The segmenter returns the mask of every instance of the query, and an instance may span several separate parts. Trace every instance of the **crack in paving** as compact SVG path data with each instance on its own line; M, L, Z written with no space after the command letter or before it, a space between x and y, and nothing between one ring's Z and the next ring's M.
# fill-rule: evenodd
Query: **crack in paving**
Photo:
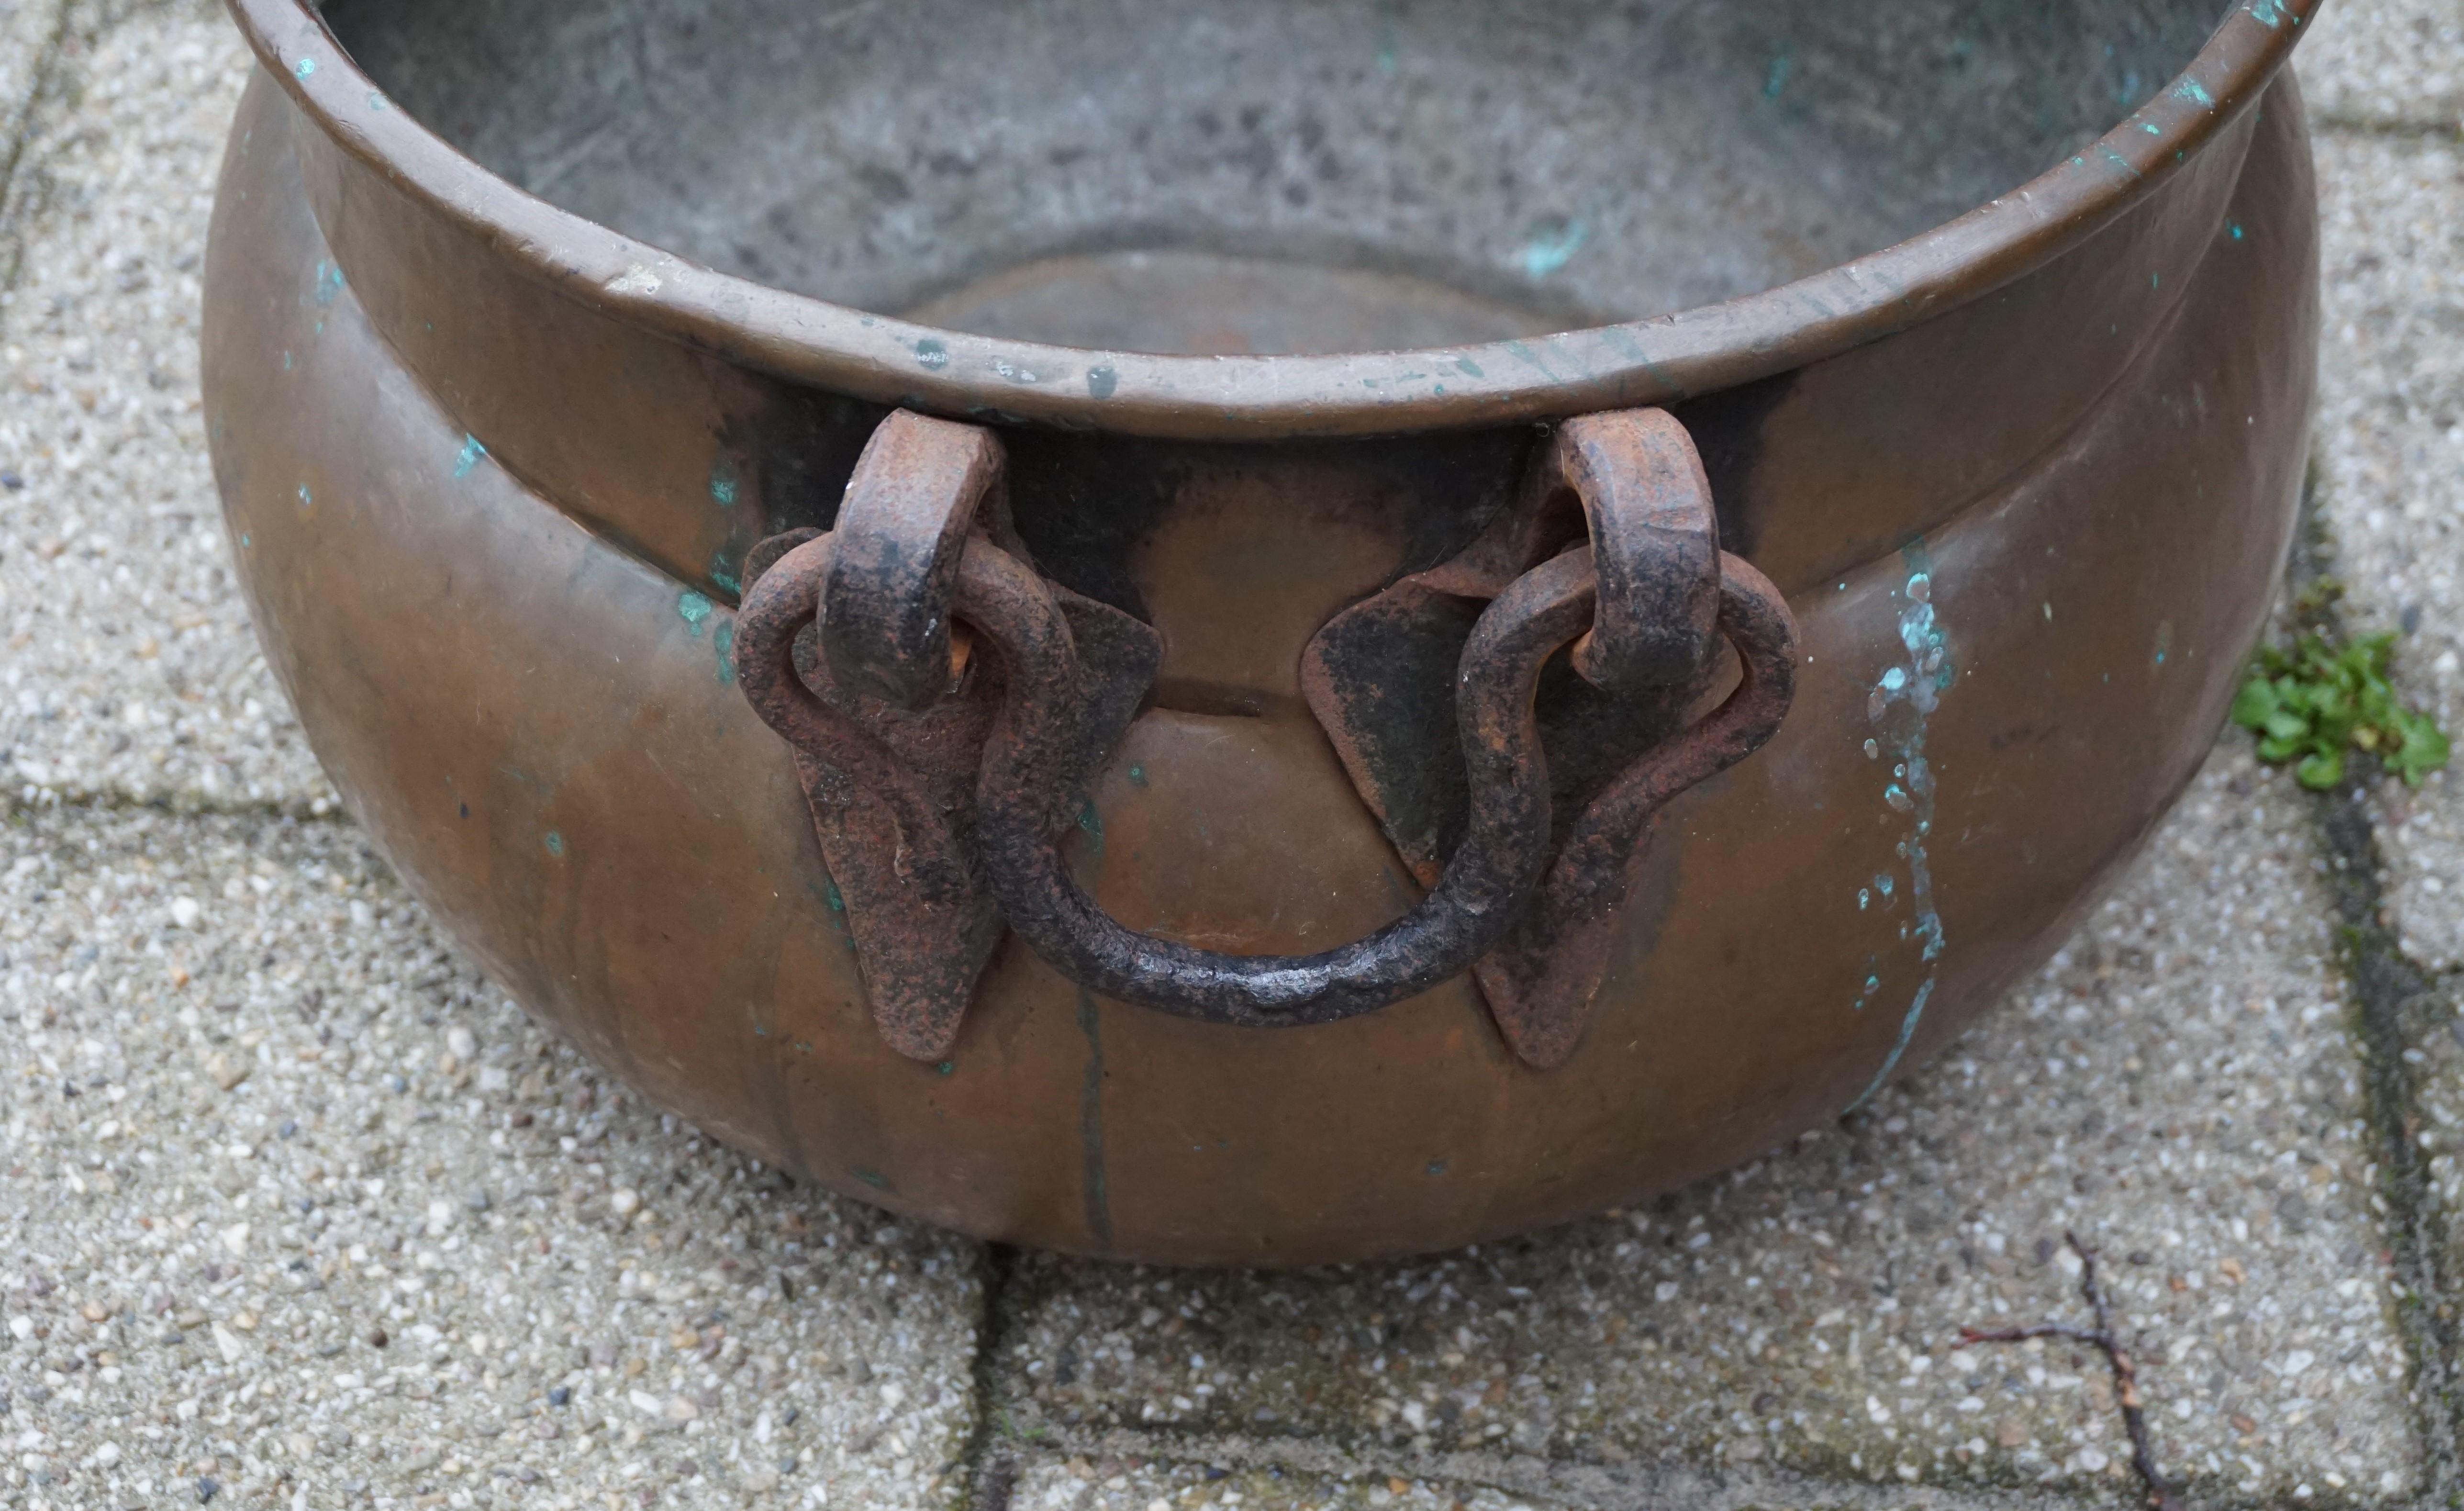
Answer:
M2417 1144L2419 1087L2404 1055L2412 1044L2411 1022L2425 1004L2441 999L2436 977L2405 954L2389 922L2383 886L2384 864L2365 797L2379 772L2365 756L2358 779L2315 798L2338 925L2338 964L2353 990L2356 1048L2363 1064L2365 1112L2379 1147L2381 1198L2399 1292L2395 1322L2412 1365L2412 1400L2431 1500L2448 1507L2464 1506L2464 1469L2459 1469L2459 1446L2464 1446L2464 1387L2460 1389L2457 1319L2444 1217L2426 1159ZM2314 459L2304 492L2303 516L2289 577L2298 592L2323 587L2331 578L2333 545L2318 505L2321 471ZM2341 644L2343 627L2332 594L2317 593L2296 614Z
M982 1306L972 1362L974 1421L959 1461L962 1469L961 1505L968 1511L1008 1511L1020 1469L1020 1458L1008 1433L1001 1358L1019 1324L1015 1278L1020 1258L1014 1247L999 1243L983 1246Z
M0 793L0 823L15 823L51 813L123 814L149 811L173 819L218 818L339 825L357 829L356 821L339 805L328 802L320 809L316 802L268 799L231 801L198 798L183 793L148 796L108 791L26 799L21 790Z
M2363 117L2329 116L2313 118L2313 136L2331 134L2408 141L2464 143L2464 119L2388 119Z
M1091 1434L1063 1433L1035 1446L1041 1456L1133 1459L1155 1465L1282 1471L1327 1480L1383 1482L1394 1478L1493 1491L1536 1502L1598 1511L1749 1511L1775 1506L1821 1506L1836 1511L2071 1511L2113 1504L2110 1496L2079 1497L2058 1491L1983 1484L1956 1485L1849 1479L1756 1466L1704 1468L1676 1461L1639 1462L1617 1466L1550 1456L1499 1457L1477 1453L1441 1452L1400 1458L1364 1454L1318 1439L1231 1434L1197 1438L1116 1428Z

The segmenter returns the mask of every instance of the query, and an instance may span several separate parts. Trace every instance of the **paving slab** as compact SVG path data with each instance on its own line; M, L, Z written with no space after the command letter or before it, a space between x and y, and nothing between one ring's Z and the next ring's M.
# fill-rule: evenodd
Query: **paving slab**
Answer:
M2455 127L2464 122L2464 9L2452 0L2334 0L2315 14L2310 34L2298 47L2296 67L2316 122L2326 128Z
M531 1025L451 950L347 825L253 816L45 809L0 826L0 1410L10 1444L0 1499L28 1509L194 1503L224 1491L235 1505L591 1504L927 1506L952 1503L974 1418L970 1368L983 1290L976 1247L789 1182L652 1112Z
M2202 1503L2409 1504L2421 1488L2354 1057L2328 945L2310 811L2290 780L2260 769L2231 736L2129 878L2043 974L1903 1088L1769 1159L1635 1211L1422 1261L1280 1275L1166 1273L1030 1256L1022 1262L1001 1368L1017 1428L1075 1451L1208 1440L1265 1453L1284 1440L1331 1445L1395 1475L1477 1454L1496 1468L1453 1478L1490 1483L1758 1467L1840 1481L2122 1494L2127 1451L2102 1363L2067 1344L1957 1347L1959 1326L2083 1319L2065 1228L2104 1250L2113 1295L2139 1348L2160 1452Z
M122 16L77 5L59 83L33 111L0 237L0 270L17 269L0 302L0 789L15 797L275 805L318 811L334 798L263 662L232 578L200 422L196 340L203 244L221 144L250 60L220 11L185 1Z
M2397 679L2400 690L2432 709L2450 733L2464 734L2464 143L2333 133L2318 141L2323 216L2323 297L2319 504L2334 551L2329 570L2345 590L2343 613L2355 631L2398 630ZM2389 914L2405 952L2434 972L2464 967L2464 776L2453 770L2431 777L2418 792L2387 781L2373 794Z

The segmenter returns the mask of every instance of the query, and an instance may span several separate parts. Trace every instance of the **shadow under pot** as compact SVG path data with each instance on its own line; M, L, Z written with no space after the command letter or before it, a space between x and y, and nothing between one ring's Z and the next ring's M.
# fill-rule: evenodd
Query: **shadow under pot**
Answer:
M2296 508L2316 338L2316 211L2299 97L2281 65L2313 7L2184 0L1670 4L910 4L232 0L262 65L234 125L209 251L204 370L216 477L266 652L351 809L418 896L527 1008L655 1100L764 1159L894 1211L1000 1240L1171 1263L1299 1264L1431 1250L1560 1221L1717 1171L1875 1097L2044 958L2201 765L2272 597Z

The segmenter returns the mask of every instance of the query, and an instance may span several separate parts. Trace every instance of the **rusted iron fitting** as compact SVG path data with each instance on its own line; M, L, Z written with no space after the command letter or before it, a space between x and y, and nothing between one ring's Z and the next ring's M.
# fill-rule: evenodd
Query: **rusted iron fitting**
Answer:
M1252 1026L1321 1024L1378 1009L1471 970L1516 1052L1540 1066L1571 1053L1606 960L1606 938L1653 814L1674 795L1752 753L1777 728L1793 694L1794 626L1778 592L1749 565L1718 550L1706 482L1682 426L1647 410L1571 421L1546 441L1525 495L1507 518L1455 561L1346 612L1408 616L1428 592L1485 599L1457 657L1451 690L1466 814L1445 857L1409 856L1430 887L1402 916L1358 941L1307 956L1226 954L1135 931L1113 920L1072 877L1059 843L1084 788L1147 694L1161 649L1152 628L1045 578L1008 526L999 441L986 430L899 412L884 422L857 468L833 532L777 539L758 549L735 640L738 680L756 711L796 748L826 856L846 897L877 1020L893 1044L921 1058L944 1054L1002 922L1070 980L1106 995L1205 1021ZM1724 643L1735 650L1739 679L1720 704L1575 793L1552 784L1536 699L1544 669L1560 654L1604 696L1702 691ZM1342 682L1343 655L1312 649L1313 688ZM1376 808L1379 775L1353 765L1354 779ZM953 654L958 626L991 656Z

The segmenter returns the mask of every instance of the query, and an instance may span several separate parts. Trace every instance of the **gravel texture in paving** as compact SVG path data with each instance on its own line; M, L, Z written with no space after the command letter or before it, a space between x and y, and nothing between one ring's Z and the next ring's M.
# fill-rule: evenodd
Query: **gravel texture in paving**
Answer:
M2464 731L2464 140L2343 134L2321 140L2324 273L2319 500L2332 558L2326 567L2346 591L2342 611L2356 631L2398 631L2398 687L2432 709L2450 732ZM2388 902L2404 949L2427 968L2444 972L2464 964L2464 778L2453 770L2431 777L2417 792L2389 780L2375 789L2378 838L2387 862Z
M2453 129L2464 122L2464 9L2452 0L2333 0L2317 14L2313 33L2301 42L2298 66L2316 120L2328 131L2438 126Z
M969 1362L982 1298L976 1247L794 1184L650 1111L534 1027L452 954L350 828L336 822L62 809L0 829L0 1111L7 1165L0 1186L0 1382L12 1487L58 1507L168 1503L232 1490L235 1504L491 1503L522 1488L524 1505L577 1505L621 1492L632 1503L736 1505L763 1491L799 1503L874 1507L945 1502L975 1421Z
M274 805L320 813L333 798L260 655L231 572L200 422L196 343L203 243L222 141L250 59L220 11L185 2L116 19L92 8L71 8L66 80L38 99L0 241L0 268L18 267L0 302L0 788L22 799L167 801L182 806Z
M2421 1486L2409 1434L2405 1358L2371 1209L2373 1173L2302 799L2229 740L2130 878L2040 978L1903 1089L1793 1148L1641 1210L1414 1263L1287 1275L1155 1273L1042 1257L1023 1260L1000 1367L1015 1384L1014 1426L1083 1451L1171 1453L1187 1441L1337 1443L1373 1467L1480 1478L1463 1455L1495 1455L1510 1482L1546 1490L1558 1466L1756 1465L1846 1480L2066 1489L2087 1496L2123 1474L2127 1452L2102 1360L2066 1344L1958 1346L1959 1327L2084 1318L2065 1229L2104 1250L2109 1286L2139 1349L2162 1454L2200 1499L2409 1504Z

